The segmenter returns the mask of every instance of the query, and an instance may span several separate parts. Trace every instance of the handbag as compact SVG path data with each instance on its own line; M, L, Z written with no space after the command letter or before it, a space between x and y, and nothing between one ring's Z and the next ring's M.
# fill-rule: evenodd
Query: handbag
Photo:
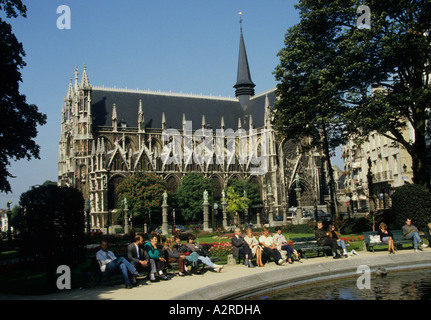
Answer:
M369 236L370 242L371 243L380 243L381 241L380 236L378 235L371 235Z

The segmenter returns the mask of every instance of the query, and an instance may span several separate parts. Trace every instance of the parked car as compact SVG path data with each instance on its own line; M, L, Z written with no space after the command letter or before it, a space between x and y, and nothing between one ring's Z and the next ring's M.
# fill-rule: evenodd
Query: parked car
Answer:
M175 225L175 230L180 230L181 232L185 232L186 230L186 228L182 225ZM162 226L159 226L155 231L158 233L162 233ZM172 232L172 225L170 225L172 224L168 225L168 232Z

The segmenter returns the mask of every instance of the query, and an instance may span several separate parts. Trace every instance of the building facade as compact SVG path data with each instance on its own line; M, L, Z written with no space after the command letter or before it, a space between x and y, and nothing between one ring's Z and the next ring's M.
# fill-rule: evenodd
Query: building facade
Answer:
M352 141L343 146L343 150L345 183L345 194L349 196L352 207L358 209L365 209L369 208L370 196L373 196L376 202L376 209L385 209L391 206L391 197L395 188L409 183L413 183L412 161L410 156L405 149L391 139L375 132L373 132L369 137L368 141L359 146ZM370 195L367 176L370 167L372 175L373 194ZM408 139L413 139L413 131L409 126L402 134Z
M255 209L255 213L285 215L289 207L297 205L295 175L299 173L301 189L301 202L303 206L324 205L328 192L325 166L318 152L302 153L300 147L289 140L278 136L272 125L271 107L276 100L275 89L255 95L245 48L243 35L241 29L237 81L234 86L236 98L166 93L91 86L85 65L80 80L77 68L70 81L62 111L59 145L58 185L77 187L90 202L91 222L92 227L106 227L110 219L110 213L116 209L115 188L126 177L140 170L155 172L167 182L168 191L175 192L186 172L197 171L214 182L214 199L220 199L222 191L235 179L244 180L258 185L264 206Z

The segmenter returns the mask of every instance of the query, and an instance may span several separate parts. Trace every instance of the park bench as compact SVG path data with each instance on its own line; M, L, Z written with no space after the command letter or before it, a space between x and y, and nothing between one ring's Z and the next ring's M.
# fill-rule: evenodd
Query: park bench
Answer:
M108 271L103 272L100 270L100 266L96 256L90 256L90 267L84 270L87 278L87 281L90 286L105 285L112 286L110 285L122 283L123 279L121 272L106 272ZM122 257L128 258L126 254L116 254L117 258Z
M317 256L319 257L321 252L323 253L326 258L327 256L326 252L332 248L329 246L320 246L317 244L317 240L313 237L296 237L298 238L293 238L289 239L293 242L293 248L299 253L306 259L308 259L307 254L307 253L312 252L317 252Z
M376 240L380 240L377 235L378 235L377 231L370 231L366 232L363 232L364 240L364 250L369 251L371 250L374 254L374 247L379 246L388 246L388 244L380 241L376 241ZM393 235L394 243L394 247L397 252L398 246L399 246L403 245L401 244L412 244L413 246L413 241L408 239L405 239L402 230L390 230Z

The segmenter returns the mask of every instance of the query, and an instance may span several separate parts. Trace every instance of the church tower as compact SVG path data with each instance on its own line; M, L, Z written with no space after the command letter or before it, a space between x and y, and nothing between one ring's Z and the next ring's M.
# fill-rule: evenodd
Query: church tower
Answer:
M239 101L244 111L245 110L251 97L254 96L255 92L254 89L255 85L251 79L250 71L247 56L242 29L242 18L240 18L240 25L241 23L240 32L240 36L239 53L238 60L237 81L234 86L235 90L235 96L239 98Z

